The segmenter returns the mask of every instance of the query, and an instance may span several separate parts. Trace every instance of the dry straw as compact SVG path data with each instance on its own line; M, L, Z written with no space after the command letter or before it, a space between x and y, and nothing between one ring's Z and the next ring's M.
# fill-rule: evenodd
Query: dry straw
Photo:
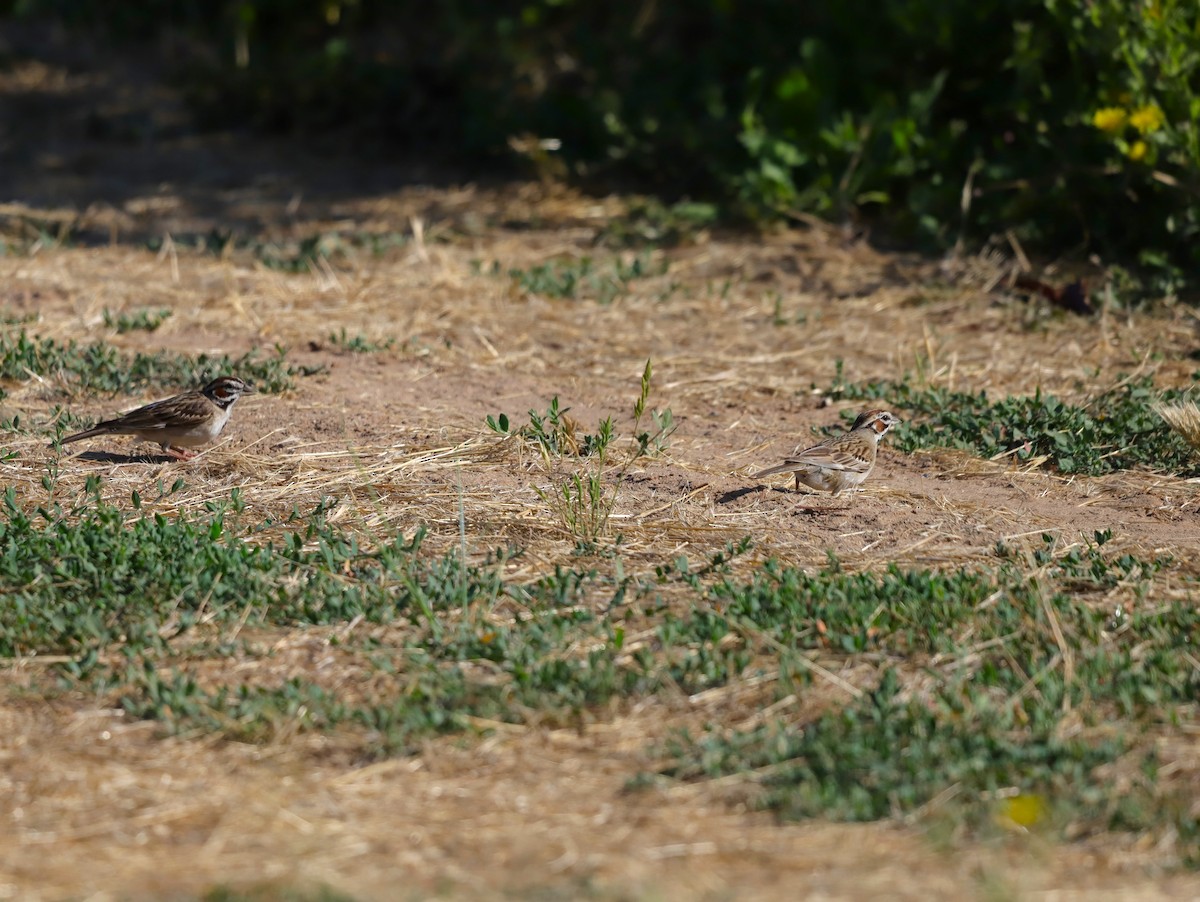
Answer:
M1200 451L1200 409L1195 402L1188 401L1171 404L1154 404L1154 411L1178 434L1194 449Z

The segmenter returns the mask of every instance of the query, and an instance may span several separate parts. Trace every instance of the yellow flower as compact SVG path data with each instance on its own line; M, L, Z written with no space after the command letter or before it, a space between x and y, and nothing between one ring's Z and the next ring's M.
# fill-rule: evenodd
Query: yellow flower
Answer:
M999 820L1007 825L1027 829L1032 827L1044 820L1048 812L1047 802L1042 796L1035 794L1020 794L1005 800L1000 807L998 814Z
M1120 108L1110 107L1097 110L1092 117L1092 124L1097 128L1108 133L1113 134L1121 130L1127 123L1127 111Z
M1127 152L1127 156L1130 160L1137 161L1144 159L1148 151L1148 147L1145 141L1139 140L1133 143L1129 148Z
M1159 130L1164 123L1165 117L1161 109L1156 104L1149 104L1134 111L1129 118L1129 123L1142 134L1150 134Z

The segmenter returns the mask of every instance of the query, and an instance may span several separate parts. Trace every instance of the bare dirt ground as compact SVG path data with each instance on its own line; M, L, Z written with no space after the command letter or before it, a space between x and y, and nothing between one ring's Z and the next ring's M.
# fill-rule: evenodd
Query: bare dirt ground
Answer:
M27 236L28 222L69 224L82 247L45 246L0 258L0 311L40 336L110 341L127 349L240 352L283 343L292 362L329 367L283 396L245 400L220 445L190 465L66 458L76 480L99 474L119 497L183 470L211 498L240 486L253 513L286 511L298 494L329 493L353 511L378 503L390 528L429 527L434 551L456 546L460 503L473 553L512 543L528 549L523 565L535 571L567 556L574 541L534 491L552 481L541 463L486 430L484 416L506 411L517 423L557 395L586 430L611 413L627 430L644 361L654 360L652 407L670 407L679 425L663 458L640 461L625 474L613 520L630 567L648 568L682 554L700 560L749 534L756 542L746 565L771 557L819 567L832 549L848 568L983 562L997 542L1050 531L1070 540L1109 528L1118 546L1194 556L1200 485L1147 472L1071 479L950 453L904 456L884 447L876 475L850 504L794 495L785 479L761 484L748 476L839 418L821 399L842 360L848 381L895 378L920 367L932 383L1002 394L1052 391L1077 399L1129 372L1152 372L1160 386L1190 384L1198 333L1195 311L1182 307L1086 320L939 283L935 263L880 253L831 229L782 230L765 236L699 233L680 246L651 252L665 273L637 280L610 304L532 295L502 273L558 259L613 257L601 238L628 203L530 182L489 187L467 179L431 187L395 168L307 156L283 143L173 131L153 118L173 110L149 89L114 91L101 75L27 61L2 75L0 99L26 116L28 134L0 165L0 220L10 238ZM329 886L364 899L545 895L551 898L1197 898L1200 878L1160 871L1158 850L1110 838L1064 846L1023 837L944 846L913 825L778 824L710 784L627 794L625 782L652 764L648 748L675 727L704 721L708 700L680 697L614 707L577 726L523 726L428 742L422 754L363 766L329 737L285 737L260 747L190 736L171 738L84 698L31 702L19 691L38 664L6 661L0 717L0 898L179 898L218 885ZM282 243L322 233L401 235L405 242L377 256L359 249L295 275L272 270L245 249L222 255L191 250L186 239L215 227ZM131 140L86 135L88 92L110 99L105 121L158 123L153 137ZM2 414L35 417L62 400L63 386L36 380L9 387ZM101 314L150 307L174 311L158 332L115 335ZM32 487L45 464L33 449L6 467L6 483ZM381 353L349 354L328 340L339 329L397 346ZM280 639L292 654L326 655L329 630ZM112 414L112 399L69 398L73 413ZM159 253L137 241L172 236ZM126 439L88 446L124 453Z

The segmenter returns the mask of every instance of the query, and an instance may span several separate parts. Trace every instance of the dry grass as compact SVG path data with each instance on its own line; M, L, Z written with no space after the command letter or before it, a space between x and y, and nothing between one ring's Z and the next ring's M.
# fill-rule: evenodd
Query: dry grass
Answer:
M1154 409L1170 426L1173 430L1183 437L1186 442L1200 452L1200 408L1193 401L1171 405L1159 405Z

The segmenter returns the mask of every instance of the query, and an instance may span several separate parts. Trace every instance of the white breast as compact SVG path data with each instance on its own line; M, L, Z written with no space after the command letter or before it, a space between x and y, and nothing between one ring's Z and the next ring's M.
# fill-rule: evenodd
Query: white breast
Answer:
M217 409L215 416L195 426L184 429L170 429L166 430L170 435L170 442L175 445L187 447L194 447L206 444L217 438L229 420L232 408Z

